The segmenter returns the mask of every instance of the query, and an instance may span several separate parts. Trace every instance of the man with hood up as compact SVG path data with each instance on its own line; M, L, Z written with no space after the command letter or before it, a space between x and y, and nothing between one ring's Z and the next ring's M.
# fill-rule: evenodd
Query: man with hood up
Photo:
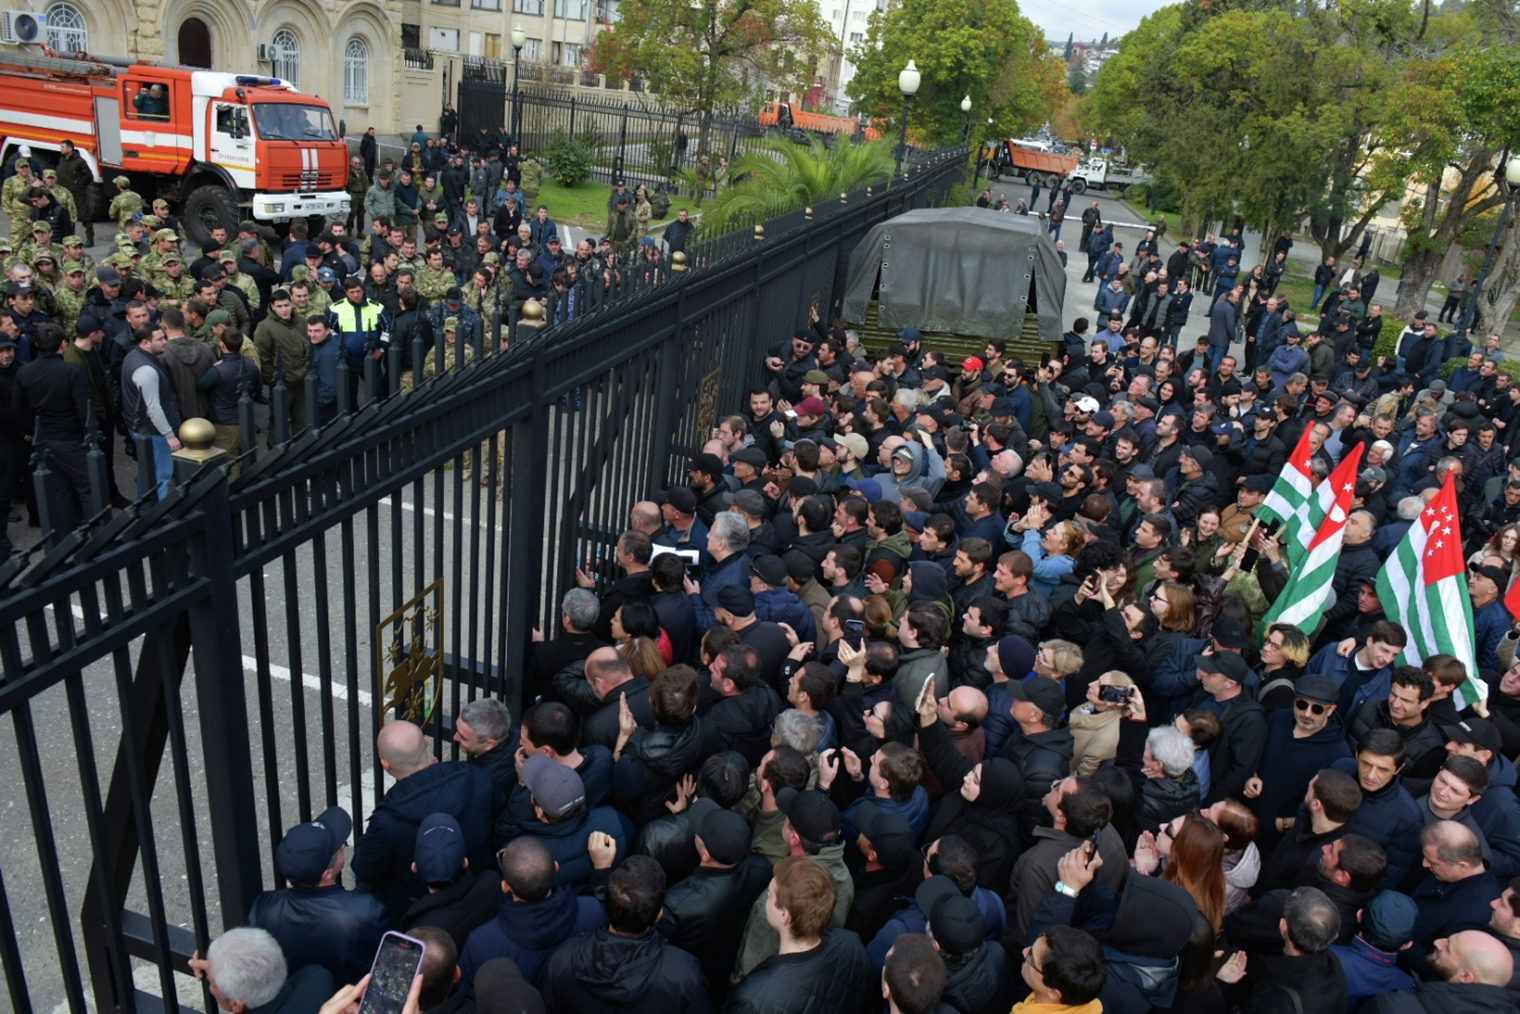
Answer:
M882 490L882 499L898 502L901 489L922 488L929 492L932 500L938 500L938 495L946 480L945 460L932 445L932 436L923 430L917 430L921 443L910 439L898 444L888 452L890 475L884 472L874 476Z
M926 933L945 962L947 978L940 1000L962 1014L1005 1014L1013 1003L1014 974L1008 955L1001 943L985 939L985 921L978 904L963 895L948 877L934 876L923 881L914 896L927 917Z
M1159 877L1129 875L1118 894L1093 880L1105 862L1099 854L1088 861L1083 845L1065 854L1058 864L1059 882L1035 907L1026 936L1032 942L1053 925L1082 925L1091 929L1096 923L1109 922L1107 928L1095 934L1107 961L1108 974L1100 996L1103 1014L1145 1014L1154 1008L1170 1008L1176 996L1181 954L1201 917L1195 901L1186 890Z

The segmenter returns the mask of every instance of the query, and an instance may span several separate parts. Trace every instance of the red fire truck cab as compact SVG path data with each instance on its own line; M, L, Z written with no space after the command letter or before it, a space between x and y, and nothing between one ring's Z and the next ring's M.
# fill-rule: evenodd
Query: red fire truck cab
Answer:
M161 196L174 204L192 241L202 242L218 222L234 230L242 218L278 224L302 217L347 214L348 152L326 103L277 79L74 54L71 58L26 53L0 53L0 156L8 160L23 143L44 160L68 138L92 168L97 188L95 211L102 214L117 190L111 180L124 174L147 202Z

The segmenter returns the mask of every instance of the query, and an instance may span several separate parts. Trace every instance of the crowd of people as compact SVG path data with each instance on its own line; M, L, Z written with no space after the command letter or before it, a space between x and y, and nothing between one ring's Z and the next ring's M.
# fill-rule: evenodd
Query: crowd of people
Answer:
M909 327L889 347L869 353L843 322L806 328L764 353L757 384L687 463L687 480L632 503L608 572L579 567L553 630L534 631L520 715L492 697L472 701L451 722L456 761L420 727L398 720L382 727L375 750L393 782L348 852L352 819L338 807L290 830L276 851L284 888L260 896L236 945L214 944L205 973L246 1008L293 1013L352 1005L381 933L395 928L427 944L413 1005L419 1011L1023 1014L1516 1012L1520 988L1520 812L1513 759L1520 751L1520 634L1503 601L1520 564L1520 459L1510 458L1511 378L1477 352L1444 384L1342 351L1306 372L1237 371L1234 356L1176 347L1110 316L1096 336L1077 320L1058 356L1034 368L996 341L956 364ZM1379 565L1449 476L1460 490L1479 673L1448 654L1400 664L1411 638L1376 595ZM1327 606L1310 627L1260 622L1289 581L1281 545L1255 514L1305 431L1317 483L1359 443L1368 447ZM1488 684L1482 706L1460 706L1454 692L1472 677Z
M453 368L460 345L471 355L505 347L509 320L533 303L543 323L560 324L587 312L630 281L659 277L690 238L693 224L684 208L663 229L663 247L648 235L652 199L668 210L668 197L620 184L609 199L607 235L567 245L543 203L529 210L543 171L502 134L476 139L476 149L461 151L452 140L423 137L397 165L378 158L372 129L351 161L349 187L354 202L349 218L316 225L296 219L284 235L252 221L214 229L200 246L191 245L166 199L144 200L121 175L107 215L117 226L113 253L97 263L85 246L94 241L91 170L73 146L64 141L57 168L42 169L25 145L7 166L0 201L10 220L12 241L0 241L6 310L0 313L0 483L11 524L23 520L60 538L105 509L132 503L115 474L118 438L130 455L147 443L152 464L138 458L135 498L166 491L182 420L205 417L215 426L215 445L232 457L235 478L256 440L245 437L240 403L245 393L261 406L256 422L270 445L335 420L342 408L411 384L414 372ZM99 503L88 461L93 448L104 455L108 503ZM39 502L32 471L45 462L45 490ZM283 418L276 419L270 392L282 385ZM0 529L0 556L13 550L8 534Z

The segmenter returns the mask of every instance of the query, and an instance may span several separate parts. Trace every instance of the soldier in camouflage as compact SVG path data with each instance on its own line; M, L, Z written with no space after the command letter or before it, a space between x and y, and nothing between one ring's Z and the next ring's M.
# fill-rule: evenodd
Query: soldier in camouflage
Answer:
M143 211L144 205L143 198L131 189L131 179L124 175L113 178L118 191L108 209L108 216L123 227Z
M240 271L238 253L231 249L224 249L218 254L218 259L226 273L227 283L240 289L247 297L248 305L251 313L257 315L261 307L261 298L259 290L252 276Z
M33 209L30 203L30 195L33 181L29 159L19 158L15 165L15 175L6 180L0 190L0 206L9 218L11 227L11 240L13 244L25 243L29 235L29 223Z
M31 240L23 245L19 252L21 259L34 265L39 256L45 253L53 255L55 264L62 254L62 246L56 246L51 242L52 232L51 226L46 221L39 221L31 224Z
M175 250L161 256L160 263L160 271L148 280L160 293L160 311L165 308L179 308L196 293L194 281L188 274L182 256Z
M417 272L414 284L415 290L432 304L441 301L449 289L455 285L454 275L444 265L443 251L439 249L431 249L428 253L426 266Z
M57 171L49 167L42 172L44 183L52 197L67 210L71 222L79 223L79 216L75 198L69 190L59 184Z
M85 242L80 236L70 236L63 239L60 268L65 274L75 265L82 265L86 278L93 278L95 270L95 263L93 258L85 249Z
M54 294L58 319L65 329L66 334L71 332L83 312L86 290L85 286L86 274L82 265L75 263L64 266L62 283Z
M139 261L138 272L145 280L152 280L163 273L162 268L163 259L171 254L180 255L179 238L172 230L161 228L152 233L152 250Z
M158 221L158 227L169 228L177 233L181 233L180 226L178 219L170 213L170 209L167 201L161 198L156 198L152 203L152 214Z
M345 297L336 272L333 268L324 266L318 269L315 276L315 281L310 290L312 303L316 312L325 312Z

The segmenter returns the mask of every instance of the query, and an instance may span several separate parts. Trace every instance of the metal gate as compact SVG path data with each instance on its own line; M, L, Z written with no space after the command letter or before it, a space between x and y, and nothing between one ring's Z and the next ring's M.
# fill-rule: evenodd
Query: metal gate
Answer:
M505 124L505 114L507 87L506 65L500 61L483 58L465 58L460 75L458 110L460 118L460 135L462 139L475 137L481 128L494 132Z
M352 810L358 831L386 788L372 744L381 723L394 713L412 716L433 735L436 754L454 756L448 726L464 702L487 693L518 707L532 628L549 627L578 562L606 558L633 502L680 478L721 406L738 404L758 373L759 352L834 303L850 248L878 221L941 200L964 168L965 150L924 157L910 180L877 195L854 194L691 249L692 271L634 270L571 315L553 306L549 322L499 320L453 348L413 349L413 361L445 364L405 391L393 376L390 396L349 407L341 377L339 420L321 430L274 434L276 449L252 458L230 488L219 452L192 448L176 456L177 478L166 500L98 519L51 550L39 549L0 567L0 744L0 778L10 794L0 846L0 963L13 1011L127 1012L214 1008L186 972L185 960L224 928L239 925L259 890L284 886L272 858L285 829L336 803ZM368 357L365 387L381 394L377 364Z

